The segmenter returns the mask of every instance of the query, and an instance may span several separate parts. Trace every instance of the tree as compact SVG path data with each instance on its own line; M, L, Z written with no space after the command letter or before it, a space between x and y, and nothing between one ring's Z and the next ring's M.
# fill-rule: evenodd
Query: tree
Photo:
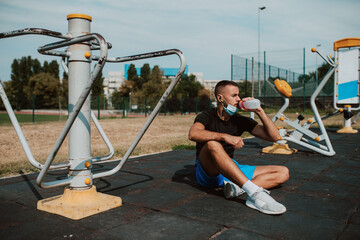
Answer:
M116 109L123 109L124 105L124 99L127 98L127 100L130 96L131 90L132 92L134 82L127 80L125 80L122 84L120 88L112 93L111 98L112 106Z
M173 97L168 99L167 99L166 103L166 107L168 112L176 112L181 110L181 101L177 98Z
M137 78L137 72L134 64L130 64L130 66L127 73L128 79L129 80L133 79L136 75Z
M55 79L59 80L59 67L58 62L54 60L49 64L46 60L42 67L41 64L37 59L32 59L30 55L27 57L23 57L20 59L14 59L11 68L12 70L10 84L6 84L6 91L10 101L15 107L18 110L25 108L31 107L31 94L29 95L28 91L29 85L29 81L31 77L44 72L48 73L54 77Z
M152 82L160 83L161 85L163 73L157 64L152 70L149 78Z
M198 103L198 109L196 110L200 111L209 110L211 107L211 103L209 97L205 95L201 95L203 96L199 96L201 97L197 99Z
M140 77L137 74L135 66L132 67L132 63L128 71L128 80L132 81L134 83L133 85L135 93L137 90L141 90L144 83L148 82L150 80L150 76L151 72L149 64L144 64L140 71L141 72ZM130 78L129 76L130 70L131 72Z
M42 69L42 72L46 72L49 73L50 71L49 63L46 61L44 61Z
M131 92L133 88L133 84L135 84L131 81L127 80L125 80L122 84L120 88L119 87L119 92L120 96L129 97Z
M61 83L60 85L59 92L61 108L64 109L68 108L68 77L66 73L64 71L62 80L59 82Z
M150 76L151 72L150 66L147 62L146 65L145 63L141 69L141 74L142 84L148 82L150 80Z
M54 77L59 78L59 65L57 61L55 60L54 60L50 62L49 67L49 73L53 75Z
M130 66L128 70L128 80L132 82L132 84L131 85L134 90L141 89L142 83L142 82L141 78L137 75L137 71L134 64L130 64Z
M237 84L239 89L239 94L240 98L247 97L249 97L248 92L250 92L245 90L247 90L246 87L246 82L244 81L242 82L240 82Z
M176 87L173 92L175 92L172 94L178 96L176 97L185 98L193 98L198 97L199 93L200 90L204 88L197 80L196 82L196 76L191 74L190 76L186 75L183 75L180 81Z
M116 90L112 93L111 98L111 102L114 109L123 109L124 102L124 98L126 98L118 91Z
M25 96L26 96L24 88L28 85L29 79L33 74L32 65L33 61L30 56L26 57L22 57L21 59L14 59L12 64L11 66L12 70L11 77L11 89L14 91L11 93L13 96L12 98L15 102L15 106L17 110L28 107L30 106L30 102L28 98L24 97Z
M198 95L202 98L208 98L209 100L210 96L210 91L207 89L203 88L199 90Z
M311 76L306 74L302 74L304 75L300 75L298 78L298 81L302 83L307 82L311 79Z
M8 82L2 82L4 90L5 90L7 97L10 102L11 104L11 102L15 102L15 91L12 86L11 81L6 81ZM2 100L0 100L0 109L5 109L5 106Z
M59 78L59 65L56 60L54 60L49 63L46 61L45 60L42 68L42 72L50 73L52 75L57 78Z
M326 63L324 63L317 69L318 73L318 83L320 83L330 69L330 65ZM328 95L330 95L333 93L334 89L334 84L333 86L334 80L334 74L333 74L325 85L322 91ZM310 72L310 76L316 79L316 71L312 72Z
M26 90L28 98L30 99L32 95L35 95L35 102L36 108L57 108L59 103L59 93L58 91L60 83L58 78L54 77L52 74L43 72L30 77L28 86L27 86Z
M38 59L34 59L33 58L32 63L33 74L37 74L41 72L42 72L42 68L41 64Z
M95 80L92 90L91 97L91 108L94 109L98 107L98 103L103 102L104 102L104 95L103 84L104 78L102 74L102 72L101 71Z
M103 92L103 86L104 88L103 84L104 78L102 73L101 71L95 80L92 90L92 96L98 96L102 94L103 94L104 90Z
M183 111L186 112L195 112L196 110L196 99L194 98L188 98L188 97L183 99Z
M134 95L140 98L147 97L148 101L147 100L149 106L154 107L164 92L167 86L167 84L163 84L162 81L162 73L159 67L160 66L155 66L151 72L150 77L150 81L144 83L141 91L139 91ZM143 102L138 99L139 101L137 102Z

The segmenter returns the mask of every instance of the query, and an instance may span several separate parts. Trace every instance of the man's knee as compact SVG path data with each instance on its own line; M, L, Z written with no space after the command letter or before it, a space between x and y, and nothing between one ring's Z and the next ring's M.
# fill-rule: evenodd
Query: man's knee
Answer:
M283 183L289 180L289 169L287 167L283 166L279 166L279 182L282 183Z
M209 141L205 143L204 148L205 146L207 150L208 149L211 152L215 152L220 150L222 149L223 151L223 148L221 144L217 141Z

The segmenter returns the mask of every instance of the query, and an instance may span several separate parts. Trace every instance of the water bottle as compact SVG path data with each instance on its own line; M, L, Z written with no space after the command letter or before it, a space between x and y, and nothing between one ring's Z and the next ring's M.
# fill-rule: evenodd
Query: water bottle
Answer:
M244 102L242 101L239 102L239 106L241 109L248 110L256 109L260 107L261 105L261 104L260 100L256 99L250 99L252 100L248 100Z

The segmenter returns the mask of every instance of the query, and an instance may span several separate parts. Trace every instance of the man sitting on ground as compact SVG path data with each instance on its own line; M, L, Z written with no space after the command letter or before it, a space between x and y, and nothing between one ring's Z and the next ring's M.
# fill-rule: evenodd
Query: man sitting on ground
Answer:
M251 166L238 164L233 158L234 150L245 146L241 137L244 130L259 138L274 142L281 139L277 128L261 107L251 110L245 111L252 111L257 114L263 124L259 124L254 120L236 113L238 105L240 101L238 85L231 81L224 80L219 82L215 88L215 96L218 104L216 109L214 109L200 113L196 118L189 132L189 139L196 142L197 155L196 166L196 178L199 184L205 187L212 188L223 186L224 192L226 198L236 197L245 192L249 195L245 205L251 208L255 209L267 214L283 214L286 210L285 206L277 202L269 195L269 191L265 190L279 185L285 182L289 179L289 171L287 167L274 165L264 166ZM246 98L242 101L246 101L252 98Z

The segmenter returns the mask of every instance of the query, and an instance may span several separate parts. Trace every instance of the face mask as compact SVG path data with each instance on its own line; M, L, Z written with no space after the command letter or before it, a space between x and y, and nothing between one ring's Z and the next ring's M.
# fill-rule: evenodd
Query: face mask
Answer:
M221 103L223 107L225 112L231 116L233 116L237 111L237 107L236 107L232 105L228 104L224 98L221 98L227 103L227 107L225 108L223 103L221 101Z

